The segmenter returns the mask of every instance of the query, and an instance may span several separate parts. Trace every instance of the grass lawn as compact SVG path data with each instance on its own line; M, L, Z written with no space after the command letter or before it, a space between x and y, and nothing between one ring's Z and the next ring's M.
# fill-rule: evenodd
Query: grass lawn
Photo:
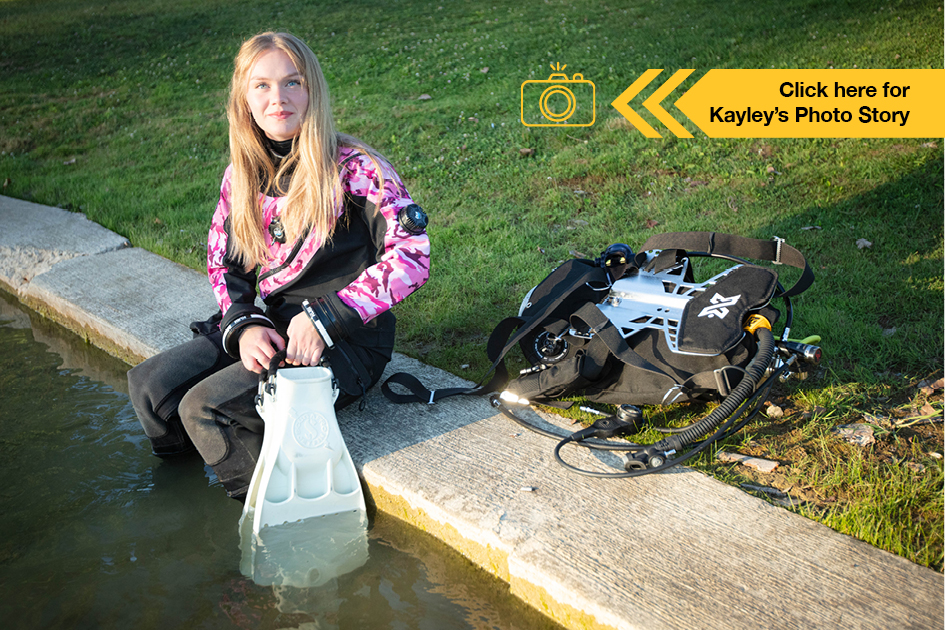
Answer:
M223 102L239 42L261 29L290 30L310 43L328 76L339 129L361 137L389 157L431 219L433 270L429 284L398 307L400 351L476 381L487 367L483 344L496 322L516 312L523 295L564 259L596 256L612 241L638 246L655 231L715 230L759 238L783 237L806 255L817 275L815 285L796 301L795 337L822 335L825 361L815 377L777 390L774 402L784 413L770 422L757 423L723 448L779 460L781 473L765 477L706 455L696 467L734 483L773 486L804 502L792 509L939 571L943 560L942 390L919 385L943 376L943 139L709 139L690 124L694 139L645 139L608 104L648 67L667 70L635 102L643 100L675 69L696 68L676 97L711 68L941 68L943 64L943 4L929 1L630 1L574 0L466 2L247 0L0 0L0 175L2 194L74 210L129 238L134 245L203 270L206 233L228 156ZM527 128L520 123L520 83L546 77L557 62L597 84L597 123L587 128ZM832 432L835 426L859 422L872 425L876 444L856 448ZM645 410L656 422L706 412L701 408Z

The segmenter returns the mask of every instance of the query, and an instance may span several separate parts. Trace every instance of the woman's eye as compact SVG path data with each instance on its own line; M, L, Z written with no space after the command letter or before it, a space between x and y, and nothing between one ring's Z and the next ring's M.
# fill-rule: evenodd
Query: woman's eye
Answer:
M287 84L287 86L292 87L297 87L301 85L300 81L296 80L290 80Z
M255 86L256 89L263 89L269 86L265 83L261 82L262 83L257 83Z

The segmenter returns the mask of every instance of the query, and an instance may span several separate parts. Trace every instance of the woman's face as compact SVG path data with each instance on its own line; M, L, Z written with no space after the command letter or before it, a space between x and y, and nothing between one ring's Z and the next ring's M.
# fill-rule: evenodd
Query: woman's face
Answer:
M247 100L255 122L271 140L282 141L291 139L299 133L302 121L308 105L308 92L302 83L302 78L289 56L278 48L263 53L257 60L250 72L247 88Z

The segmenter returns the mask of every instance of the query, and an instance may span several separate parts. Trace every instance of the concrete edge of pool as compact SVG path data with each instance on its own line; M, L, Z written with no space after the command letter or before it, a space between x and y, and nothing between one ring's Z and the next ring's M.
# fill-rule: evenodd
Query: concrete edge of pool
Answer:
M485 399L448 399L434 405L391 405L374 389L363 414L348 408L338 418L374 506L445 541L476 564L509 583L514 594L569 628L646 628L943 627L943 575L892 555L686 468L634 480L611 481L580 477L563 471L551 457L552 441L524 430L494 412ZM25 304L131 364L190 338L187 322L206 317L217 309L204 275L130 245L128 241L75 213L0 196L0 285ZM434 387L458 386L466 381L398 354L387 371L411 371ZM589 462L594 454L578 452L573 460Z

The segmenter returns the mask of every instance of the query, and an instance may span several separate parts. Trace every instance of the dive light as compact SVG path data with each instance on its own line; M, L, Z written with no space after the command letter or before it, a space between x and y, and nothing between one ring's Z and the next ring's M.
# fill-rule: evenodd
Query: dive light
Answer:
M800 342L790 341L779 341L778 346L791 353L796 355L805 362L815 364L819 364L822 357L822 351L820 347Z

